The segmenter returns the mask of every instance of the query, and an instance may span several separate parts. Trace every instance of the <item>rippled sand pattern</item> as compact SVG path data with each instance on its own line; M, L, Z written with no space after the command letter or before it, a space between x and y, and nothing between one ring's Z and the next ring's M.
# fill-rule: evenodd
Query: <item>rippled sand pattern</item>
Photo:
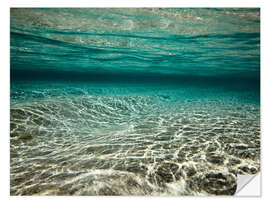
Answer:
M207 99L193 100L184 100L172 103L162 102L170 97L123 95L121 96L88 96L58 99L49 99L36 102L28 102L16 104L11 107L11 138L10 142L11 160L10 176L11 186L11 195L233 195L236 189L236 174L253 174L260 170L259 156L260 152L259 107L255 105L233 101L224 101Z

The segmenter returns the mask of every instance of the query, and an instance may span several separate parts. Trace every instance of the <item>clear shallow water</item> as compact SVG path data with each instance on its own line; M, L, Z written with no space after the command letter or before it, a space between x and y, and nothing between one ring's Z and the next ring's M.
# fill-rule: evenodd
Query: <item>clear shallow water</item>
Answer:
M259 9L11 9L11 136L10 140L11 162L10 174L12 195L232 195L236 190L236 173L256 173L260 168L259 154L260 156L260 56Z

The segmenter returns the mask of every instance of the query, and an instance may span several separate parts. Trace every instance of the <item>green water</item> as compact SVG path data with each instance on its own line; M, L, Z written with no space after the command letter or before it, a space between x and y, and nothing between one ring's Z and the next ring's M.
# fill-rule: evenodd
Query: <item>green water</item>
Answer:
M116 9L38 9L11 9L11 38L10 145L10 191L11 195L234 195L236 188L237 174L253 174L260 171L260 9Z

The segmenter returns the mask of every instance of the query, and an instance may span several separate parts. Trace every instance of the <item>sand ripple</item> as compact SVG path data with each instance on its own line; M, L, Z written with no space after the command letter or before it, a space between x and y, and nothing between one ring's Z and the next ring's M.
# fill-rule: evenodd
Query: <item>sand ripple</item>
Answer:
M85 96L73 98L53 99L44 100L37 102L27 102L13 105L11 109L11 131L10 135L11 169L11 195L229 195L234 194L236 187L236 174L252 174L260 170L260 138L259 107L256 105L227 100L223 101L211 99L187 100L172 103L164 102L164 97L156 96L123 96Z

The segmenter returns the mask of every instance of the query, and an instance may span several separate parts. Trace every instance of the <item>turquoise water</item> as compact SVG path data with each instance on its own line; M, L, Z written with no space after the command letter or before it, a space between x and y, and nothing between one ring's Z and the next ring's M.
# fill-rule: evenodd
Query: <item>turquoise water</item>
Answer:
M139 8L91 9L15 9L11 10L10 38L10 75L11 79L10 100L10 146L11 158L10 177L10 195L231 195L235 192L237 174L253 174L260 170L260 10L255 8L243 9L203 9L199 8L189 9L143 9Z

